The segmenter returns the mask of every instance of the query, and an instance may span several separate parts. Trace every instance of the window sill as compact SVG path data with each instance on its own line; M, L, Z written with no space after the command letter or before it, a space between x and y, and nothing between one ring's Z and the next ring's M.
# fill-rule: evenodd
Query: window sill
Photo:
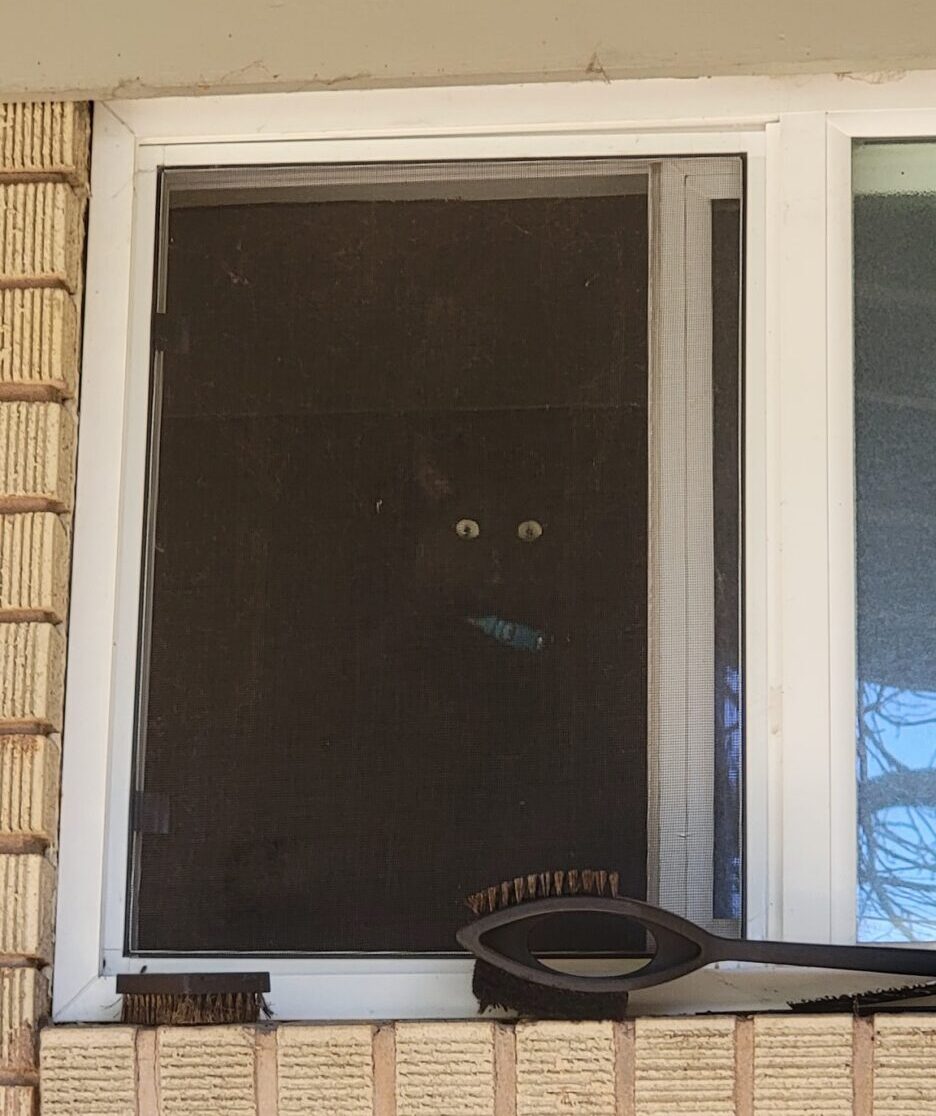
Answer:
M161 960L149 967L156 971L240 971L253 968L271 971L271 991L267 999L274 1020L353 1021L440 1019L479 1019L477 1005L471 990L472 962L459 959L430 961L385 959L296 961L239 958L231 960ZM638 1016L778 1011L790 1002L914 984L918 979L888 975L723 962L666 984L632 994L629 1007ZM54 1007L54 1023L110 1023L120 1020L120 1001L115 988L115 975L94 977L71 1001ZM124 959L123 971L132 968Z

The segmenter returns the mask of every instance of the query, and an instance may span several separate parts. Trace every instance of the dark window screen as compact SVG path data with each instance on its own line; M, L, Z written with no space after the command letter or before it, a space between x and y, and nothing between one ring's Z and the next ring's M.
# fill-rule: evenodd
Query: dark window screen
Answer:
M148 656L141 687L131 949L143 952L449 952L466 914L464 896L499 880L549 869L600 867L619 870L624 894L646 895L647 387L648 225L646 194L381 200L370 200L168 204L164 315L158 315L154 437Z
M739 449L740 437L740 326L741 208L739 200L725 199L712 202L712 319L713 451L714 683L715 711L713 854L713 910L714 918L737 921L739 933L742 904L741 852L743 723L741 641L741 543L739 514L741 477Z

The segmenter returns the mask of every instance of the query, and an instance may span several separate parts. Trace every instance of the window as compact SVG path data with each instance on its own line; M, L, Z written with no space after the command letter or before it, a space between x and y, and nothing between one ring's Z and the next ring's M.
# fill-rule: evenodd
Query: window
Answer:
M577 160L163 171L161 175L143 583L127 938L131 954L452 954L468 895L498 881L548 870L609 865L625 894L658 900L732 934L741 928L738 395L741 162ZM611 947L580 929L548 945L563 954ZM651 286L661 307L651 320Z
M907 830L929 825L927 726L894 727L894 709L862 704L873 686L908 721L928 720L925 580L909 581L906 554L926 548L926 364L910 355L925 350L926 201L886 184L911 164L926 196L926 138L936 133L936 85L926 76L892 87L820 77L792 85L765 79L298 95L114 104L96 111L66 719L54 1016L61 1021L112 1018L117 971L266 968L282 1018L470 1017L470 962L450 950L463 893L518 869L616 859L632 890L723 933L811 941L932 937L925 902L899 924L874 890L880 878L925 896L928 866L904 869ZM634 997L635 1011L753 1008L856 987L852 976L724 965ZM452 592L456 571L471 570L467 599ZM581 942L555 941L552 953L581 952ZM476 585L501 579L494 600Z
M858 702L859 938L867 940L915 941L936 939L934 828L936 818L936 652L933 581L936 570L936 419L934 300L936 296L936 172L932 142L920 143L867 143L856 147L854 176L856 500L858 619Z

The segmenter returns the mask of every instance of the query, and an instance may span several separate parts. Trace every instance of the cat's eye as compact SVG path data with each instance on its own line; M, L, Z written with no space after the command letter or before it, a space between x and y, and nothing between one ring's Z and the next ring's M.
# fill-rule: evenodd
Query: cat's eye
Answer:
M455 532L459 538L466 539L476 539L480 534L480 527L477 521L467 518L462 518L455 525Z
M530 519L522 522L518 525L517 532L518 538L524 542L532 542L537 540L543 535L543 526L536 520Z

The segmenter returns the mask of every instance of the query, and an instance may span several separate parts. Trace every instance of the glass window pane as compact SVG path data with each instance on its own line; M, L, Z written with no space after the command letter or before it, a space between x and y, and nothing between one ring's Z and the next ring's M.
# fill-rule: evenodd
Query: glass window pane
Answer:
M858 939L906 941L936 939L936 143L863 144L856 147L854 161L855 417L857 506L857 753L859 848Z

